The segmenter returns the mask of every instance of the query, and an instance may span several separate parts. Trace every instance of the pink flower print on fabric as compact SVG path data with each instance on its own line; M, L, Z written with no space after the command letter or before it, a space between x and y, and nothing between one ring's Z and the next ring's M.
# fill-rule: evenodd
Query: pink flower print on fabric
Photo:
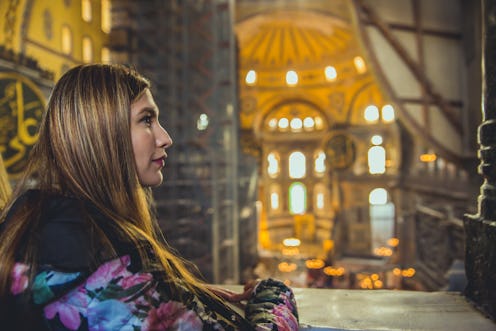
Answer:
M147 273L141 273L137 274L132 274L121 279L118 283L123 289L127 289L133 286L140 284L144 284L149 282L153 280L153 276L151 274Z
M273 308L272 313L276 322L279 331L296 331L299 329L298 322L295 316L290 312L288 307L284 305L279 305Z
M69 330L77 330L81 323L81 317L80 313L84 314L87 309L89 299L85 291L81 286L67 294L59 300L48 305L44 308L44 312L47 319L54 319L57 313L62 324Z
M89 291L93 291L100 288L107 286L111 280L120 277L128 277L132 274L126 269L130 264L130 258L127 254L126 256L112 260L102 265L88 278L86 283L86 287Z
M295 302L292 301L289 293L284 293L286 294L282 294L284 303L284 305L288 307L293 308L295 307Z
M15 295L19 294L26 290L28 286L29 280L27 273L29 270L29 266L21 263L15 263L11 274L12 280L11 289L11 293Z
M185 306L179 302L171 301L166 303L162 303L160 306L149 311L148 315L141 328L142 331L164 331L168 330L183 331L189 331L202 330L203 325L200 319L193 311L187 310Z

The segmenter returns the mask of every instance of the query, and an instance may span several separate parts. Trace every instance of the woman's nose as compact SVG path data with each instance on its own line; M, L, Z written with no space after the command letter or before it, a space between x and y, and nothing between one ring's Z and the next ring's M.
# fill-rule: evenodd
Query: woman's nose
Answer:
M162 148L166 149L170 147L173 143L173 141L169 134L164 128L160 126L160 133L157 137L157 145Z

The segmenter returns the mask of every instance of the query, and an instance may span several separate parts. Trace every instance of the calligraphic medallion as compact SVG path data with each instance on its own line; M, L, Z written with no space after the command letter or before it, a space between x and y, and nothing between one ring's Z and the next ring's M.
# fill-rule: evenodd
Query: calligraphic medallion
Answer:
M37 133L45 105L45 99L42 93L34 83L20 74L0 72L0 149L7 171L12 178L18 177L25 168L28 155L37 138Z
M351 138L343 134L339 134L332 137L328 142L326 148L326 152L328 161L330 165L333 169L343 170L348 168L355 162L356 154L356 149L355 144Z

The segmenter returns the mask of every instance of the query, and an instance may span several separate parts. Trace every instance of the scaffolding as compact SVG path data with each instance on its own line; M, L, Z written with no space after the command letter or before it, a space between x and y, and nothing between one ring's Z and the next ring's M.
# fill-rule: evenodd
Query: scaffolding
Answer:
M152 80L154 96L160 108L160 119L174 141L174 146L170 149L165 172L166 183L154 191L159 222L168 242L183 256L196 264L207 281L218 283L241 283L241 268L248 268L256 263L256 228L254 204L247 202L247 193L242 194L242 203L239 197L240 185L247 185L252 180L241 180L239 160L247 156L239 156L239 132L237 96L236 53L232 19L234 2L230 0L190 1L153 1L141 2L120 0L113 2L112 12L113 22L110 45L114 61L133 65ZM240 257L240 206L247 206L249 211L243 223L243 231L248 233L248 240L243 242L244 255ZM249 173L253 171L244 167L242 171Z

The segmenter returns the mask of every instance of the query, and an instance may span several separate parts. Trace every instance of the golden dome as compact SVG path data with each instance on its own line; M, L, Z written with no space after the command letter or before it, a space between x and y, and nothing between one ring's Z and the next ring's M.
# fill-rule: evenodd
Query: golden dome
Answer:
M309 11L280 10L268 12L254 16L237 23L236 28L240 51L239 58L241 79L244 79L249 72L256 73L256 86L261 87L284 87L288 84L286 80L287 71L293 70L298 76L298 84L307 86L326 83L325 67L331 67L342 78L349 73L353 73L351 59L357 55L357 47L349 23L339 18L320 13Z

